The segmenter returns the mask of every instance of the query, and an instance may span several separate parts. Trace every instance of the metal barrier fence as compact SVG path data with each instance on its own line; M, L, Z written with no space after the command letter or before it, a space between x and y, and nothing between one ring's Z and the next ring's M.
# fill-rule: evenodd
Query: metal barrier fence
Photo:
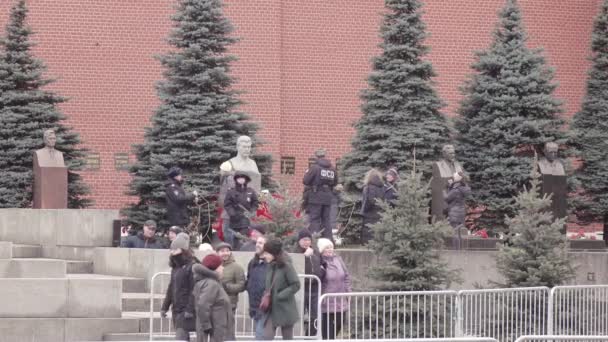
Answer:
M167 318L161 317L160 312L155 310L155 299L163 298L169 285L171 274L170 272L159 272L152 276L150 284L150 301L149 324L149 340L152 341L158 337L169 337L175 335L172 323L172 318L170 312L167 313ZM158 319L158 325L155 323ZM160 281L160 285L156 283Z
M556 341L575 342L608 341L608 336L579 336L557 335L537 335L535 336L523 336L517 339L516 342L543 342L547 341L551 342Z
M551 291L549 306L549 330L548 334L565 335L597 335L608 334L608 285L591 285L589 286L560 286L554 287Z
M459 335L492 337L502 342L511 342L523 335L542 335L547 333L547 324L549 293L549 287L532 287L527 288L492 289L484 290L467 290L458 292L459 302L458 309L460 330Z
M294 331L294 337L301 340L335 338L362 341L369 340L380 341L385 340L436 339L441 338L453 341L457 337L474 336L502 342L527 341L570 341L565 336L574 341L582 341L579 336L589 337L589 341L598 341L597 336L608 334L608 285L586 286L560 286L550 289L546 287L453 291L389 292L334 293L321 295L321 283L319 278L311 275L299 275L304 286L298 295L301 318ZM170 280L170 272L159 272L152 277L150 285L150 314L149 320L150 341L175 335L171 317L161 319L157 301L163 297ZM248 297L245 292L240 299L235 318L235 334L237 338L253 338L255 334L254 322L249 317ZM608 342L608 336L602 340Z
M392 339L425 338L439 338L456 337L456 311L457 291L421 291L419 292L373 292L351 293L333 293L321 295L318 311L321 316L321 325L317 338L322 339L341 338L358 340L365 339Z
M321 282L319 278L313 275L304 275L300 274L299 277L303 282L303 286L301 289L302 297L300 320L294 331L294 338L299 339L316 339L317 331L317 319L316 310L318 306L318 300L321 295ZM170 272L160 272L155 274L151 279L150 290L150 302L149 335L150 341L159 338L168 338L174 336L175 334L170 311L167 314L167 318L162 318L159 311L156 311L154 305L155 299L163 298L170 281ZM235 315L235 336L238 338L255 338L255 329L254 322L249 316L249 304L248 297L245 292L240 295L238 304ZM156 284L160 281L162 281L160 285Z

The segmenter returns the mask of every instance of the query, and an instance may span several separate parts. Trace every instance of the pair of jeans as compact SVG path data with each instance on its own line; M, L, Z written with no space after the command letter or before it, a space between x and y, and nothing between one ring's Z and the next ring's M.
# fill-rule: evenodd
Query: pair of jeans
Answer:
M266 320L266 316L263 316L257 319L254 319L255 339L256 340L261 341L265 340L264 331L264 325Z

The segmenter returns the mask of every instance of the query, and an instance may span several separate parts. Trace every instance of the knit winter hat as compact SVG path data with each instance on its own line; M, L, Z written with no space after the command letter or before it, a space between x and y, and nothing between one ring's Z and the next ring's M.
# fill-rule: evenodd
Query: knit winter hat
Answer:
M320 253L322 254L326 248L327 249L328 247L332 247L334 246L331 240L324 238L319 238L317 242L317 246Z
M172 250L176 250L180 248L183 250L185 250L189 249L189 244L190 240L189 236L185 233L179 233L176 237L171 243L170 248Z
M392 174L395 179L398 179L399 178L399 174L396 168L389 168L386 173L387 174Z
M310 231L307 229L303 229L298 232L298 241L299 241L304 238L307 238L312 239L312 235Z
M169 231L174 232L176 235L181 233L183 232L182 228L181 228L178 226L171 226L169 229Z
M218 252L220 252L218 251L224 248L227 248L231 250L232 252L232 246L230 244L223 242L222 242L215 247L215 251Z
M279 256L282 252L282 245L281 241L277 240L270 240L265 243L263 251L268 253L274 256L275 257Z
M205 256L203 260L202 261L202 265L211 270L215 270L220 266L222 265L222 258L215 254L210 254L206 256Z

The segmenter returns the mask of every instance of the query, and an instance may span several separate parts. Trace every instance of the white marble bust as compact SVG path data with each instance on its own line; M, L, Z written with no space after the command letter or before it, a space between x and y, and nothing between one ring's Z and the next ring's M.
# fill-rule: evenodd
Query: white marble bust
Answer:
M565 171L562 163L558 158L558 153L559 147L556 143L552 142L545 143L544 152L544 157L540 159L538 163L541 174L546 175L565 176Z
M227 182L232 182L232 177L236 171L244 172L248 174L252 180L249 186L259 192L261 189L261 176L256 163L253 159L250 158L252 149L252 139L247 136L240 136L237 140L237 155L229 160L220 165L220 173L223 185Z
M63 153L55 149L56 139L55 132L51 129L44 131L44 135L43 135L45 147L36 151L35 150L35 155L37 163L39 167L65 167L65 165L63 157Z

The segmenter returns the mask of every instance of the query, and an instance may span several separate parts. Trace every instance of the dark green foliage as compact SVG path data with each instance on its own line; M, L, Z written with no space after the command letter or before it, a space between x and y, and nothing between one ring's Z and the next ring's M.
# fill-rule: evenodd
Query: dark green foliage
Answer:
M451 236L452 230L446 221L429 223L429 184L423 180L422 173L413 173L399 184L398 200L393 208L385 203L381 204L384 209L379 222L373 226L375 234L369 246L376 254L379 260L369 269L369 278L374 280L374 289L384 292L417 291L434 291L448 288L453 281L460 281L457 272L449 269L447 263L440 259L440 254L447 237ZM353 333L366 338L403 338L432 337L452 337L455 332L455 312L449 308L454 306L455 296L442 296L404 295L381 296L377 299L360 298L354 299L358 303L351 303L351 311L354 304L361 308L368 307L358 318L358 329Z
M583 101L581 111L574 115L572 125L573 145L579 150L582 163L576 174L576 178L584 190L582 196L578 196L576 203L577 216L584 221L602 221L607 222L608 206L608 58L608 1L604 1L600 12L595 21L591 44L592 53L591 60L592 64L588 74L586 95Z
M508 0L499 15L500 21L494 34L494 41L488 49L478 53L472 67L474 74L463 88L464 96L456 125L459 135L459 159L470 176L474 205L485 209L476 223L477 227L497 231L504 230L504 215L514 216L515 212L515 197L523 184L529 180L529 165L534 151L542 151L543 144L550 141L563 145L567 142L562 127L564 123L559 117L562 103L552 96L556 85L552 83L553 72L546 64L540 50L526 48L527 37L523 27L521 13L516 0Z
M278 186L276 192L271 195L266 196L263 204L267 209L272 219L264 218L257 218L258 222L264 226L266 230L266 235L271 239L278 239L282 241L284 247L291 248L297 243L297 235L299 231L308 228L308 221L305 216L299 214L301 206L301 197L292 195L285 186Z
M431 162L439 158L442 145L448 142L450 133L445 117L439 112L443 105L433 87L432 77L436 75L429 60L424 58L428 49L423 43L426 36L425 27L421 17L421 2L417 0L385 0L386 13L380 30L383 41L380 45L383 53L373 60L373 70L368 79L368 88L362 94L363 104L362 108L363 116L355 125L356 133L352 141L352 151L343 157L341 175L346 191L344 206L355 205L358 210L364 174L373 167L384 169L393 166L406 173L413 168L412 153L416 149L418 165L417 169L422 171L426 177L430 176ZM356 235L359 224L351 223L349 227L350 236ZM346 207L341 218L344 225L351 210Z
M529 189L525 188L516 198L517 212L515 216L506 218L505 223L512 235L509 244L500 248L497 258L497 267L506 280L503 285L507 287L525 287L544 286L551 287L561 285L574 275L568 254L567 239L565 235L560 232L565 223L565 219L554 219L550 210L551 200L550 195L540 195L540 175L535 171Z
M79 135L63 124L65 117L56 106L66 100L63 98L43 88L54 81L44 78L45 66L42 61L33 57L30 50L34 44L30 39L32 32L26 21L28 11L24 1L19 1L11 10L5 35L0 42L0 174L0 208L22 208L31 206L33 177L33 151L44 147L43 132L48 129L54 129L57 136L56 148L64 153L64 160L69 169L68 176L68 208L83 208L91 205L91 200L83 197L89 193L88 187L83 183L80 175L75 172L83 168L85 151L79 147L80 143Z
M162 227L166 227L164 188L167 170L172 166L179 166L184 170L186 191L196 190L210 202L211 218L215 217L215 197L219 190L219 165L236 154L236 140L241 135L250 135L256 144L255 134L257 127L246 114L238 111L238 106L242 104L233 88L234 79L230 76L230 64L237 58L227 53L227 48L237 40L231 35L233 27L223 13L221 0L180 0L173 18L175 27L169 38L169 43L176 49L158 58L165 69L164 80L158 83L157 88L161 103L151 119L153 125L146 130L143 144L135 146L137 162L130 171L133 177L128 194L139 196L139 201L123 211L132 222L140 225L147 219L157 220ZM269 155L257 155L256 159L264 180L268 184L271 160ZM207 215L202 215L201 227L208 227Z
M440 252L447 237L451 236L452 229L445 220L429 223L429 184L424 182L422 173L416 173L411 175L399 184L398 200L393 208L383 203L384 210L378 223L373 226L374 238L370 243L370 248L379 254L381 261L377 265L370 268L370 278L377 281L377 289L381 291L423 291L438 290L449 286L452 281L458 280L456 273L448 268L447 263L440 259Z

